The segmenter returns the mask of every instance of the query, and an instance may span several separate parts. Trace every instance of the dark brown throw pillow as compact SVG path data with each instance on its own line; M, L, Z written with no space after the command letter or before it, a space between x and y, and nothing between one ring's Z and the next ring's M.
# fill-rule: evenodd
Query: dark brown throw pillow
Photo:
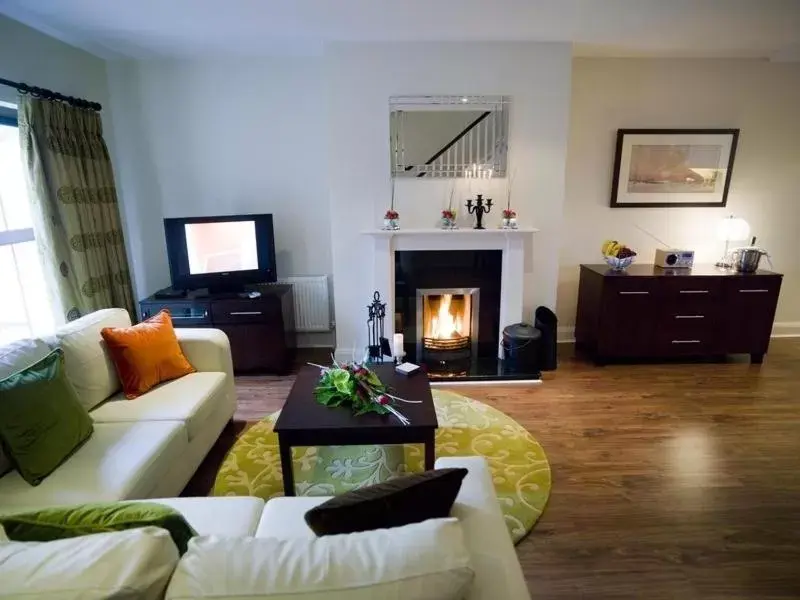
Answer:
M467 472L466 468L446 468L401 477L382 483L341 494L306 512L305 520L309 527L319 536L349 533L402 526L431 519L448 517Z

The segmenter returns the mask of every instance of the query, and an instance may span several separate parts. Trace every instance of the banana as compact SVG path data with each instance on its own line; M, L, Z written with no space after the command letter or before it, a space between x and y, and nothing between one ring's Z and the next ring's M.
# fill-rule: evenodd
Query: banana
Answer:
M607 256L614 255L614 252L619 248L619 243L615 240L608 240L603 243L601 249L602 253Z

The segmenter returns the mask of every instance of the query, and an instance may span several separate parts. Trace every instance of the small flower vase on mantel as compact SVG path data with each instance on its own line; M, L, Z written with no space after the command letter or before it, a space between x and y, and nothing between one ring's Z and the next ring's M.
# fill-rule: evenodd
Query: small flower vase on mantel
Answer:
M517 226L516 212L510 209L506 209L502 211L501 228L504 229L517 229L518 225Z
M451 230L459 228L456 223L456 212L450 209L446 209L442 210L442 214L440 224L440 228L444 230Z
M399 214L396 210L391 209L386 211L384 218L383 230L400 230L399 219Z

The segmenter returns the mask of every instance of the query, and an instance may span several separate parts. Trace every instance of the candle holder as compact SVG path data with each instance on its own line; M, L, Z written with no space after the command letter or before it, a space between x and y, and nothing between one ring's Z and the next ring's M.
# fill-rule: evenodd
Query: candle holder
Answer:
M473 206L473 199L466 200L466 206L469 214L474 214L476 218L476 224L473 229L480 230L485 229L482 223L483 215L489 213L492 207L492 199L488 198L484 200L481 194L477 194L477 198Z

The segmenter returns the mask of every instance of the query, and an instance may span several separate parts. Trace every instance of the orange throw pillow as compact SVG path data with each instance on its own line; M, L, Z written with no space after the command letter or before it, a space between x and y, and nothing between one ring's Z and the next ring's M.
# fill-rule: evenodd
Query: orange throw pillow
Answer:
M178 378L196 371L183 354L173 328L171 316L167 310L163 310L139 324L124 328L107 327L101 330L101 334L106 343L118 375L121 381L126 398L133 399L143 394L159 383Z

